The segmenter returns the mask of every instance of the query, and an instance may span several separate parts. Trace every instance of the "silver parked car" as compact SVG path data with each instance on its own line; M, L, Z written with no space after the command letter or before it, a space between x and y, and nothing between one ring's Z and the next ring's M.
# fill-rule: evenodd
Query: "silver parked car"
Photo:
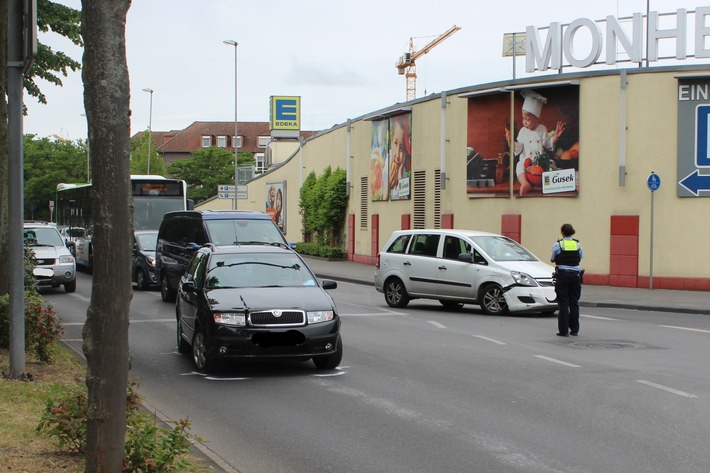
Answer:
M530 311L553 313L558 307L552 279L553 267L541 261L532 253L510 238L497 234L468 230L421 229L396 231L390 236L377 257L374 279L376 289L384 294L387 303L393 307L405 307L411 299L422 298L439 300L444 307L459 310L465 303L478 304L486 314L499 314Z
M40 286L47 286L58 287L62 284L66 292L70 293L76 291L76 268L75 259L55 225L45 222L25 222L23 226L24 241L32 250L37 262L34 272Z

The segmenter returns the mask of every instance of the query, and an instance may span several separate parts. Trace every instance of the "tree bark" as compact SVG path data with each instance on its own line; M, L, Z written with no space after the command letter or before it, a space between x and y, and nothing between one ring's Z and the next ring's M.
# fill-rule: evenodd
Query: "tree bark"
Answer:
M82 0L82 33L85 43L83 62L84 99L89 131L89 144L92 154L92 208L94 220L92 243L94 249L92 295L83 332L83 350L87 360L88 412L86 473L120 473L125 452L126 400L129 360L128 330L130 301L132 297L130 273L131 249L130 152L130 93L125 44L125 27L130 0Z

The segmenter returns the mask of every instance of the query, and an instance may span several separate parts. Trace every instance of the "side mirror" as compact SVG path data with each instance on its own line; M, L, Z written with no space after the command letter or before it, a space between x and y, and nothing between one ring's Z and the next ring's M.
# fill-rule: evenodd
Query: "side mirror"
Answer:
M333 280L329 279L323 279L321 283L322 288L327 290L332 289L336 289L337 287L337 282Z
M185 281L187 282L183 282L181 287L184 292L192 293L196 292L196 287L194 281Z
M457 259L460 261L469 263L473 263L473 257L471 253L460 253Z

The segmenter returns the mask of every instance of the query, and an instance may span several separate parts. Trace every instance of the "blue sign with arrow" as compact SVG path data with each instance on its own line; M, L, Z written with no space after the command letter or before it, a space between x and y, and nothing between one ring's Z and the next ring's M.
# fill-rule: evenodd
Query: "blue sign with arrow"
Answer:
M679 182L682 186L688 190L696 196L698 196L700 192L705 191L710 191L710 175L701 175L697 169L695 171L687 176Z

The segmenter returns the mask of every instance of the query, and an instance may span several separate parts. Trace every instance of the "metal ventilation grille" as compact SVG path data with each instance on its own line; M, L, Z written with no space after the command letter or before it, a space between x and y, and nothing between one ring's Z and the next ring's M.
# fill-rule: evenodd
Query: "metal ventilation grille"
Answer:
M416 229L422 229L426 228L426 171L414 171L414 190L413 194L414 198L414 205L413 228Z
M434 209L434 228L438 229L441 228L441 173L439 169L435 170Z
M361 177L360 194L361 192L360 201L361 208L360 211L360 230L367 230L368 226L368 198L369 194L368 189L368 177Z

